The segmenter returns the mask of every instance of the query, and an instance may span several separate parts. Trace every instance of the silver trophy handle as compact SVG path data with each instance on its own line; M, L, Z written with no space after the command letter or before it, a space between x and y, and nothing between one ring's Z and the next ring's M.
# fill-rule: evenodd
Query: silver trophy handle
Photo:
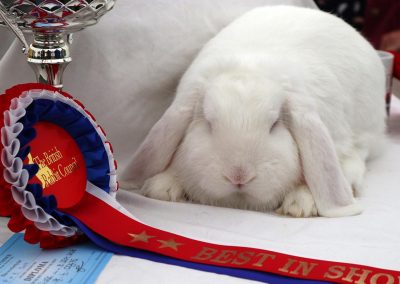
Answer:
M27 54L29 46L23 34L23 33L16 23L11 19L9 19L6 13L0 8L0 18L3 19L4 23L9 27L21 42L23 45L23 46L22 50L24 54Z

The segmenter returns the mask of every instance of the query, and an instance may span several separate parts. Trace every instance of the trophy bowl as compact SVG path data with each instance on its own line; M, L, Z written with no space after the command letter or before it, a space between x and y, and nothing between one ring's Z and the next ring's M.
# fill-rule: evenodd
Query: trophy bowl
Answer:
M34 70L36 74L37 81L41 83L46 83L62 89L62 75L66 66L71 60L69 46L72 33L76 32L88 26L95 24L101 16L114 7L115 0L0 0L0 26L9 26L14 32L24 45L24 51L28 56L27 60ZM34 42L28 47L22 32L33 33ZM69 40L65 42L66 35Z

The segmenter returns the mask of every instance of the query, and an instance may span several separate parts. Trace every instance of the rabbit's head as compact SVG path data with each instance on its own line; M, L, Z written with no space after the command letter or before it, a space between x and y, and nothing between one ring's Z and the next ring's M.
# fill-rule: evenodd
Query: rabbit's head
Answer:
M189 197L201 202L242 208L263 209L270 209L277 206L286 192L299 182L301 174L297 145L288 128L289 119L288 112L285 102L288 94L284 84L264 77L253 72L239 71L234 69L230 72L217 75L208 81L203 90L203 94L195 107L191 121L184 138L174 157L173 165Z

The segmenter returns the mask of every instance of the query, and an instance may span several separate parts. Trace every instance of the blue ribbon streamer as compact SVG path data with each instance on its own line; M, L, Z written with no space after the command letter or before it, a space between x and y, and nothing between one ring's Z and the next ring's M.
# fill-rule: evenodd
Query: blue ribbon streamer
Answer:
M325 284L329 282L311 280L297 279L270 273L257 271L253 270L233 268L216 266L203 264L181 260L155 253L119 245L113 243L92 231L88 228L78 219L70 215L64 214L72 220L91 241L101 248L114 253L143 259L176 266L180 266L192 269L226 275L251 280L253 280L265 283L288 284Z

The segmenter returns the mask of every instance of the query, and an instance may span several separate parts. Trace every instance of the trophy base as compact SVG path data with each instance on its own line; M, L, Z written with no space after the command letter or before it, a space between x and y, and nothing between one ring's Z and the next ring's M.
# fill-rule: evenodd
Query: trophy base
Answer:
M66 67L71 60L69 48L68 44L63 40L63 34L50 34L34 33L34 41L29 48L27 61L33 69L36 76L37 82L51 85L62 90L63 84L62 79L63 73Z

